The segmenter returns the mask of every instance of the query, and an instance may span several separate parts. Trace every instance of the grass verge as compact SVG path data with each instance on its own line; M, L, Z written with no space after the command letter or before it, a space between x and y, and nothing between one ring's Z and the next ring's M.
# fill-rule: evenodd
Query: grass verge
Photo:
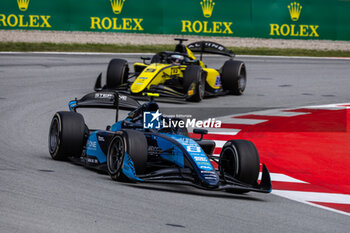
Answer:
M171 51L174 49L174 45L125 45L103 44L71 44L39 43L10 42L0 42L0 51L9 51L28 52L32 51L69 52L108 52L112 53L125 52L137 52L144 53L148 52L153 53L161 51ZM295 49L291 49L287 48L283 49L267 48L254 48L232 47L228 47L237 54L242 55L267 55L290 56L300 56L323 57L350 57L350 51L330 50L317 50Z

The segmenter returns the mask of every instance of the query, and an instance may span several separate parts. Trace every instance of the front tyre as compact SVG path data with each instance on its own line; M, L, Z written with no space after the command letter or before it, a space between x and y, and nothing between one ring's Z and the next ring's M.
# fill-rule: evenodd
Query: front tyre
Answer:
M122 166L124 161L125 149L125 141L123 136L117 134L113 139L110 144L107 156L107 165L108 171L113 180L120 180L121 178Z
M258 152L255 146L252 142L245 140L230 140L225 143L220 154L219 163L219 170L221 175L228 175L244 183L252 185L256 185L259 173L260 163ZM229 190L230 192L239 193L244 193L248 191L240 190Z
M70 112L62 111L55 114L51 122L49 133L49 152L52 158L56 160L64 160L70 156L80 156L82 153L84 143L85 133L86 126L82 115L78 113L74 112Z
M136 174L142 174L145 172L146 164L147 160L148 150L147 140L143 133L135 130L127 129L122 129L124 130L117 131L115 136L110 143L107 155L107 165L108 171L112 179L118 181L130 181L130 179L125 176L122 171L124 161L125 157L125 153L128 153L131 158L132 159Z
M129 72L128 62L126 60L122 59L112 59L109 63L107 70L107 76L106 85L107 89L113 89L117 88L122 84L126 82L127 82L128 78Z
M193 95L191 95L185 100L193 102L199 102L204 98L205 92L205 74L200 66L194 65L190 66L188 66L184 72L183 83L184 90L186 91L186 94L190 94L188 92L194 91Z
M241 61L229 60L224 63L221 73L222 86L224 90L228 90L231 94L236 95L242 95L245 89L247 80L246 69L245 64Z

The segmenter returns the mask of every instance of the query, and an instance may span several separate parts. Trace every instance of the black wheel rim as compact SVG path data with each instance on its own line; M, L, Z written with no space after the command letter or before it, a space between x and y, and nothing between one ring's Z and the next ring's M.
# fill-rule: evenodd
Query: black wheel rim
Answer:
M55 117L52 122L51 125L50 129L49 144L49 150L51 154L55 152L58 146L59 138L59 122L57 117Z
M113 141L111 145L110 149L108 153L108 160L107 158L108 169L110 173L110 174L114 175L118 173L121 169L123 163L125 150L124 146L124 142L122 137L120 136L116 136Z
M229 174L234 177L237 177L239 171L237 170L239 169L238 162L238 156L236 151L231 147L227 147L223 149L222 156L220 163L220 168L221 173L225 173Z

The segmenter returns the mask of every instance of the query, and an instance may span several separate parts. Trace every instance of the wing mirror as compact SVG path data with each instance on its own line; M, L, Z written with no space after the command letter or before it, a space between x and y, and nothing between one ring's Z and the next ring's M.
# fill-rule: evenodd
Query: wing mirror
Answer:
M141 60L142 59L144 64L146 64L146 61L150 61L151 59L151 57L147 56L141 56Z
M193 129L193 133L196 134L201 134L201 138L198 140L202 140L203 139L203 135L208 134L208 130L204 129Z

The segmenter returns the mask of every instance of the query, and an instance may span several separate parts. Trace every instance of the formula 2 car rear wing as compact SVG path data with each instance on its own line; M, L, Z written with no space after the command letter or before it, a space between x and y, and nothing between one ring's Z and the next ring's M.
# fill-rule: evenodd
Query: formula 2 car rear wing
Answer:
M199 52L200 54L200 60L202 60L202 54L205 53L217 54L227 56L231 58L232 58L236 55L233 52L233 51L227 49L227 48L220 44L214 42L208 41L201 41L197 42L194 42L186 46L193 52Z
M84 96L80 99L76 99L69 102L69 110L74 111L79 108L97 108L116 109L116 122L118 119L118 110L123 110L132 111L136 109L140 106L139 102L129 96L113 91L101 91L97 92L93 92L88 94Z

